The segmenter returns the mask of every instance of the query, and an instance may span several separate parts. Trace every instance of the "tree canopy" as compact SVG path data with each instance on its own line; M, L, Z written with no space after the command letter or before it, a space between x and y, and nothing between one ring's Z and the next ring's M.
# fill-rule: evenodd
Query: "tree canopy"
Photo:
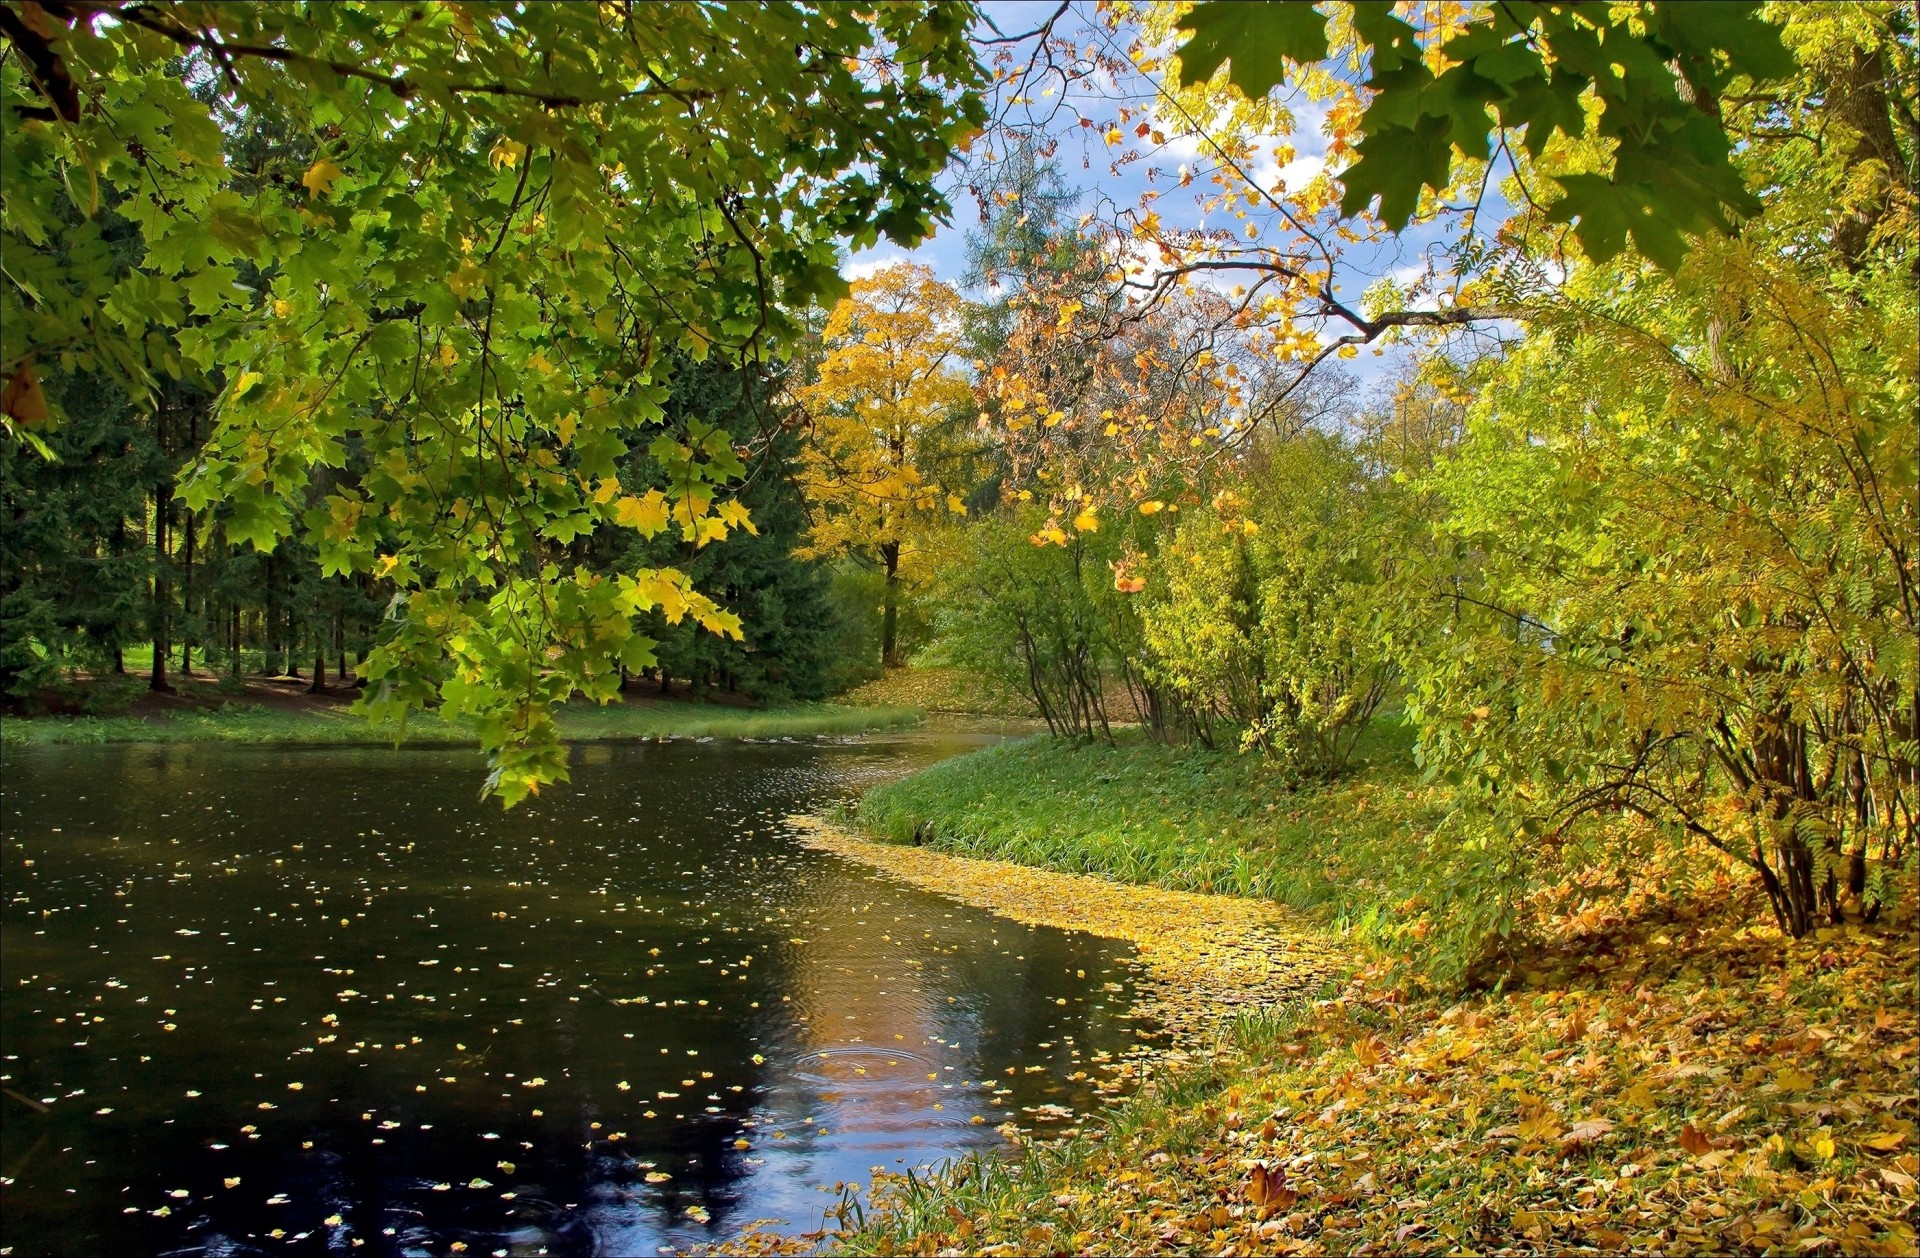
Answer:
M442 704L479 722L493 758L492 788L508 801L566 774L548 709L577 691L600 697L653 649L633 618L652 609L732 634L738 623L671 566L601 577L567 562L565 545L602 522L705 545L746 521L721 488L743 468L727 432L700 421L666 425L661 365L674 353L756 358L797 333L795 313L844 291L836 265L843 242L917 241L946 208L931 180L982 116L964 4L883 5L863 14L829 5L123 4L5 5L9 55L0 71L7 281L0 293L8 431L30 442L59 415L39 378L52 368L103 370L140 398L166 376L195 375L220 387L212 437L184 486L189 507L225 504L229 536L268 549L311 509L326 571L369 571L391 583L393 624L367 664L375 708ZM241 114L271 117L302 153L299 171L237 168L223 142ZM629 494L616 472L623 452L638 444L665 471L662 487ZM134 229L133 261L117 265L104 235L109 206ZM317 471L364 465L308 505Z

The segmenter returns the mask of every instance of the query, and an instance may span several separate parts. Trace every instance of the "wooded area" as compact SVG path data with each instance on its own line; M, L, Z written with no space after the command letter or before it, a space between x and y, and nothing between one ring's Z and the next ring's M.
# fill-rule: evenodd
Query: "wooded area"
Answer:
M1740 937L1818 943L1877 984L1912 931L1920 830L1920 39L1908 4L1111 3L1041 7L1030 30L973 4L0 3L3 179L0 687L16 712L105 709L186 675L300 677L381 721L434 710L472 730L490 756L486 789L510 806L569 776L561 709L651 688L811 702L917 667L954 671L975 709L1028 708L1052 736L878 788L849 820L895 840L1136 882L1289 901L1362 937L1405 991L1504 990L1535 953L1616 930L1642 958L1661 947L1636 912L1713 913ZM1886 989L1851 1004L1817 975L1796 989L1863 1043L1889 1027ZM906 1250L967 1242L918 1197L916 1227L867 1234ZM1876 1215L1862 1250L1911 1242L1912 1228ZM1031 1201L962 1199L1010 1230ZM1897 1150L1914 1115L1892 1106L1877 1137ZM1111 1221L1080 1246L1124 1249L1127 1223ZM1870 1192L1912 1198L1911 1162ZM1240 1184L1248 1219L1282 1210ZM963 234L964 263L928 250Z

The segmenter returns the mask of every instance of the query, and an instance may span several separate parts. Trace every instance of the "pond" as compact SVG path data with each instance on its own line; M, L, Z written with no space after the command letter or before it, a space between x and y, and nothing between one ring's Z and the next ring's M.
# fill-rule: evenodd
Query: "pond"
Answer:
M1001 1142L999 1123L1057 1130L1099 1099L1096 1087L1137 1039L1125 944L1015 923L908 887L795 842L782 820L990 740L991 735L937 731L857 739L575 746L572 785L508 812L478 798L480 756L465 750L146 745L9 749L5 754L0 1167L0 1253L645 1254L725 1239L760 1218L803 1232L878 1170L900 1171Z

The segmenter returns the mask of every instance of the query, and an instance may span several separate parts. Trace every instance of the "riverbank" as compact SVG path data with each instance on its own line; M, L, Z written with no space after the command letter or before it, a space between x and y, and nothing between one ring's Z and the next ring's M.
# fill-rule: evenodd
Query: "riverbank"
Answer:
M1368 744L1364 770L1336 784L1294 792L1277 791L1253 762L1124 742L1114 749L1025 740L954 760L868 793L853 815L867 834L942 852L1166 887L1234 892L1286 903L1345 933L1359 960L1332 989L1240 1015L1216 1052L1195 1054L1074 1138L967 1161L932 1179L879 1179L863 1223L836 1239L847 1252L1409 1252L1484 1249L1912 1253L1920 1110L1913 1093L1920 1052L1912 921L1784 941L1756 915L1752 888L1730 876L1588 914L1541 938L1500 991L1415 991L1389 980L1390 955L1419 948L1407 927L1432 868L1424 841L1445 810L1444 794L1419 782L1404 733L1386 727ZM1024 871L1002 866L990 881L1018 883Z
M1423 783L1413 761L1411 731L1384 721L1361 744L1362 770L1332 784L1292 792L1254 757L1195 749L1170 749L1125 733L1115 745L1070 743L1043 737L1007 742L875 788L861 798L850 822L867 835L893 843L921 844L942 852L1193 892L1220 893L1280 903L1367 942L1387 942L1413 925L1403 907L1423 894L1433 873L1409 838L1430 832L1446 813L1446 789Z
M156 705L142 711L110 716L9 716L0 721L0 742L9 745L88 744L131 742L244 742L262 744L350 745L404 743L410 746L477 746L478 738L462 723L427 714L414 716L399 740L392 726L374 724L350 711L350 695L302 703L288 695L272 703L246 700ZM634 698L611 705L573 704L562 711L558 721L564 738L583 741L641 738L765 738L855 734L919 725L925 714L909 707L860 707L838 704L794 704L756 708L690 701Z
M913 885L1026 924L1084 932L1131 943L1136 947L1142 998L1137 1010L1152 1019L1175 1045L1189 1045L1217 1031L1220 1018L1242 1009L1258 1009L1294 999L1324 984L1343 967L1343 954L1324 933L1298 914L1268 902L1147 887L1037 869L1008 862L950 856L923 848L876 842L816 817L788 819L806 844L879 869Z

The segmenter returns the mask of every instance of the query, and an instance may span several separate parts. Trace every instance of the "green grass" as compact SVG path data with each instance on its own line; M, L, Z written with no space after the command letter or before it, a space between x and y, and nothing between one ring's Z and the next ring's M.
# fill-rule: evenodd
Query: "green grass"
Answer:
M1445 797L1419 780L1408 727L1384 720L1366 737L1356 769L1332 783L1291 790L1259 757L1195 748L1170 748L1124 733L1116 745L1067 743L1042 736L1008 743L948 761L870 791L859 801L853 820L863 831L888 841L924 843L938 850L1179 889L1273 899L1367 934L1400 903L1423 892L1434 873L1424 840L1445 814Z
M0 741L8 745L88 744L128 742L239 742L293 744L391 744L395 731L338 708L288 711L235 703L147 719L133 716L9 718L0 723ZM618 705L572 705L560 715L563 736L579 741L663 736L756 738L855 733L917 725L924 714L913 708L862 708L831 704L799 704L753 709L682 702L639 701ZM473 745L478 741L466 727L427 715L409 721L404 741L410 745Z

